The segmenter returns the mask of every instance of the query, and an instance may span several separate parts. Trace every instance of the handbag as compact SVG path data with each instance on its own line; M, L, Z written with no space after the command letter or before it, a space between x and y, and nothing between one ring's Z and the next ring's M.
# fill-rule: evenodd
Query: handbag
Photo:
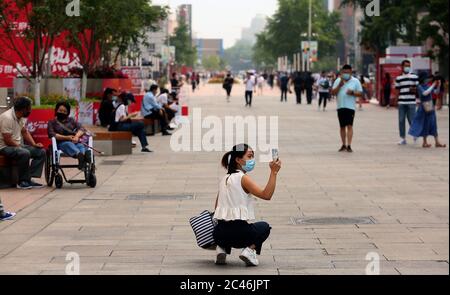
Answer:
M422 102L422 105L426 113L429 113L434 111L434 106L432 101L424 101L426 102Z
M87 131L83 129L81 130L85 133L81 136L80 141L80 143L85 144L89 144L89 140L92 135ZM65 125L58 121L55 122L60 126L60 127L71 135L75 136L78 133L71 130L65 126Z
M204 249L209 250L215 250L217 245L216 244L213 236L214 230L216 225L213 219L214 214L206 210L197 216L190 218L190 224L195 234L198 246Z

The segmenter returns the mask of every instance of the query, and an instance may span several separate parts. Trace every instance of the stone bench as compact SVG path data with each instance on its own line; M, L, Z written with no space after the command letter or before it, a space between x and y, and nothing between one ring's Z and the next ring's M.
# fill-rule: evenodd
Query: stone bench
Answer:
M8 159L2 155L0 155L0 187L1 189L14 187L18 182L18 169L14 162Z
M154 136L155 135L159 132L160 127L159 126L159 122L154 120L155 119L144 119L144 123L146 132L146 135Z
M105 157L106 156L127 155L132 154L132 132L121 132L123 131L111 132L105 128L89 126L85 128L87 129L94 134L94 148L100 151L105 153Z

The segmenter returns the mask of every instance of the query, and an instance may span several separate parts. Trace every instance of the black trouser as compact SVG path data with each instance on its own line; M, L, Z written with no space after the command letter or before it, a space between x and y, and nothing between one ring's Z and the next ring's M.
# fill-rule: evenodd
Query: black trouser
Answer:
M310 104L312 103L313 91L312 87L308 87L307 89L306 87L307 95L307 103Z
M297 103L300 104L302 103L302 91L301 87L295 87L295 91Z
M132 134L138 137L140 141L142 148L143 149L147 147L148 143L145 130L145 126L143 122L129 122L125 123L119 123L117 127L117 131L127 131L132 132Z
M281 101L287 101L287 98L288 88L283 88L285 87L281 88Z
M159 111L154 111L149 115L144 118L147 119L151 119L158 120L160 124L162 132L166 132L168 128L168 124L165 115L161 115Z
M322 104L323 101L323 105L325 109L327 107L327 103L329 98L329 93L327 92L319 92L319 108Z
M228 86L226 86L225 89L228 97L231 96L232 87Z
M217 226L216 226L213 234L216 244L225 250L227 254L230 254L232 248L239 249L246 248L255 245L257 254L260 255L263 243L266 241L270 234L271 228L269 224L265 222L258 222L250 225L247 221L237 220L235 221L219 221Z
M384 92L384 102L385 106L390 106L390 105L391 89L386 89Z
M27 145L23 145L20 147L6 147L1 150L0 154L4 155L7 158L16 161L18 166L19 178L19 182L25 181L29 182L33 178L41 178L42 176L43 168L46 161L46 151L43 149L35 148ZM32 160L31 165L30 164L30 159Z
M245 93L246 105L252 106L250 105L252 105L253 91L246 91Z
M170 122L175 116L176 112L170 108L168 107L164 108L164 109L167 115L167 117L169 121Z

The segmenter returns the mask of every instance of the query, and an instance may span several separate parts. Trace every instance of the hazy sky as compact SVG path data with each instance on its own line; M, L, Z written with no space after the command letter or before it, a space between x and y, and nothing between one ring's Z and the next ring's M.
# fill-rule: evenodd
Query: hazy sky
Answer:
M224 42L225 48L232 46L237 39L240 39L242 28L250 26L251 21L257 14L261 14L269 16L273 15L277 8L277 0L153 0L153 4L170 4L173 10L180 4L193 4L193 30L197 37L202 38L223 38Z

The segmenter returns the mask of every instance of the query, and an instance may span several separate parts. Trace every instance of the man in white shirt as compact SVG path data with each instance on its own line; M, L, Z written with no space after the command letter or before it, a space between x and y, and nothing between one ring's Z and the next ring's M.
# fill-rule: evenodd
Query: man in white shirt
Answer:
M246 89L245 95L246 103L246 107L251 107L252 105L253 92L255 91L256 82L256 78L254 76L253 77L249 71L247 74L246 80L245 78L244 82Z

